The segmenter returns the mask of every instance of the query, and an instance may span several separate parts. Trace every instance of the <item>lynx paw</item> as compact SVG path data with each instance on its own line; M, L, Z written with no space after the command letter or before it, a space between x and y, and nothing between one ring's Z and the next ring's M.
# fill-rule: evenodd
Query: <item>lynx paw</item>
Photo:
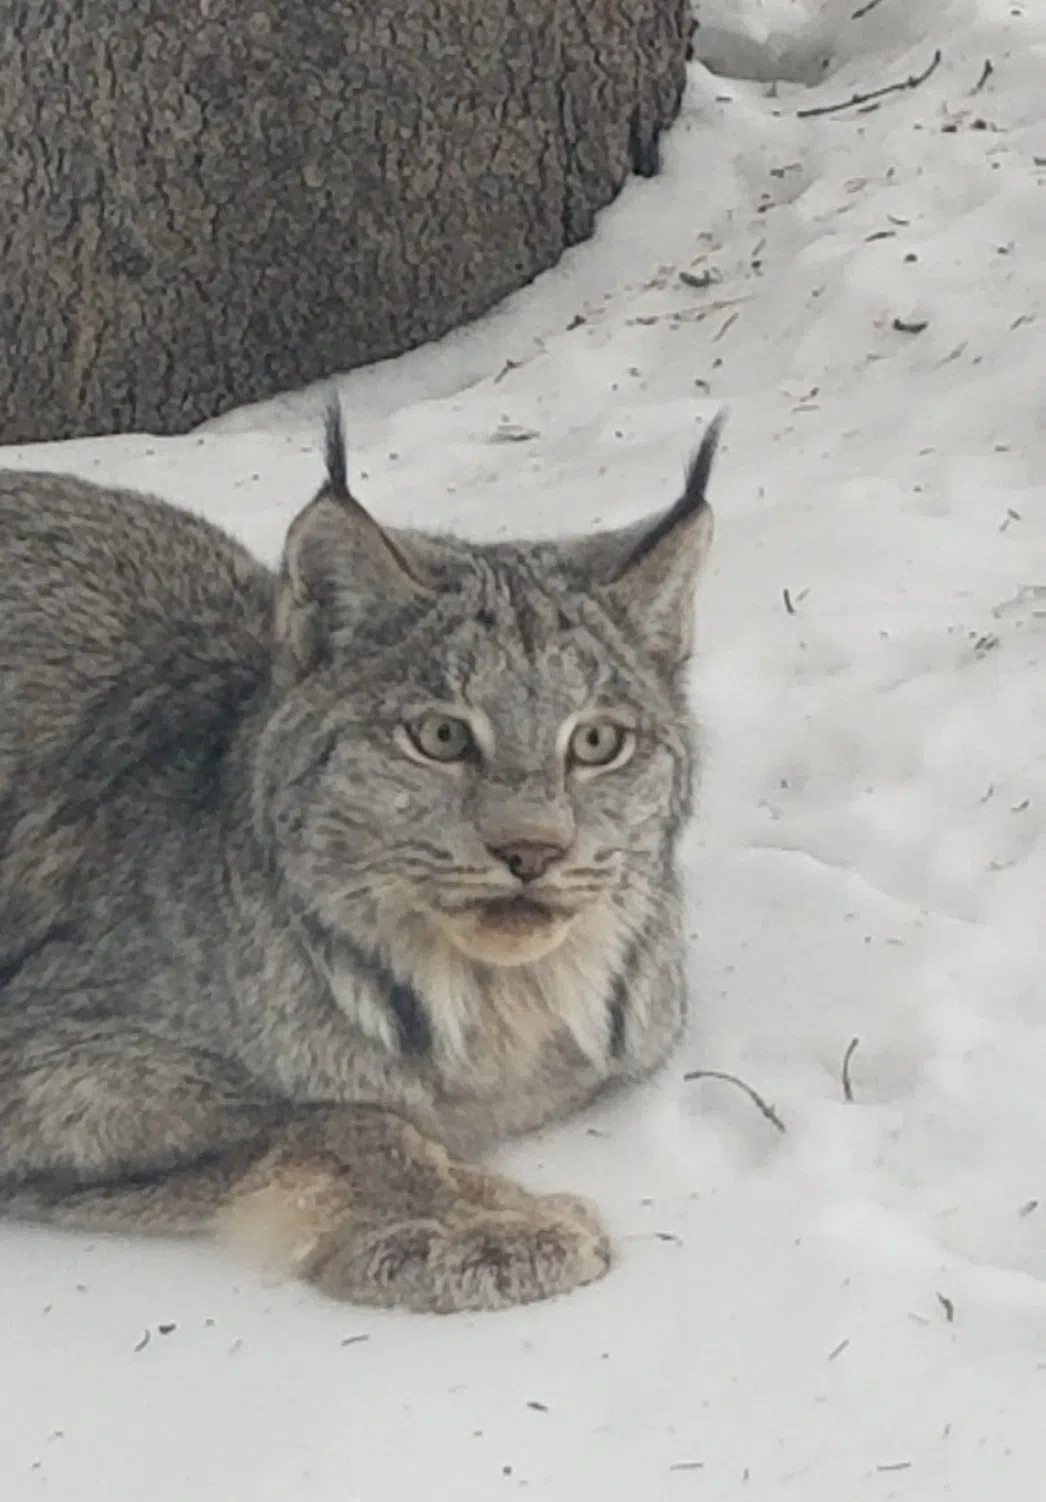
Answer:
M498 1309L528 1303L563 1293L603 1277L610 1265L610 1242L590 1211L569 1196L551 1196L520 1209L490 1211L464 1205L444 1221L414 1220L361 1237L356 1230L342 1240L336 1236L305 1272L311 1281L331 1296L356 1302L406 1307L418 1311L442 1313Z
M592 1235L606 1239L601 1223L595 1210L582 1198L568 1193L554 1193L541 1196L537 1202L543 1210L572 1219L580 1225L587 1227Z

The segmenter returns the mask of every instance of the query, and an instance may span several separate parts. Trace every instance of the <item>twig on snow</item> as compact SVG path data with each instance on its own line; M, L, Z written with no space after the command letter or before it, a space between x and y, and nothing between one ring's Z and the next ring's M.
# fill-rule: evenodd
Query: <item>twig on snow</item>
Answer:
M857 20L861 19L878 7L882 0L865 0L867 1L851 14L851 20Z
M972 94L976 94L982 91L985 86L994 73L994 66L991 59L986 59L980 76L978 80L971 91Z
M854 1103L854 1098L850 1068L853 1057L860 1044L860 1037L854 1037L849 1043L844 1056L842 1066L842 1083L844 1098L848 1103Z
M797 118L809 118L834 113L840 110L862 106L892 94L913 90L926 82L939 66L943 56L942 51L938 47L926 69L921 73L865 93L855 93L847 100L830 105L810 107L797 111Z
M774 1108L752 1087L735 1075L715 1070L701 1069L687 1072L683 1077L685 1082L703 1079L713 1079L730 1083L742 1090L750 1099L764 1117L783 1133L787 1131L787 1127Z

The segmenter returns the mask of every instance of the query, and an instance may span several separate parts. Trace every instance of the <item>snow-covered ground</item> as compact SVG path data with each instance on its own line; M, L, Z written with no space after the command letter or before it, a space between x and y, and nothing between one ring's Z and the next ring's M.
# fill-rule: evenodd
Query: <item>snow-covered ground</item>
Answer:
M719 536L704 593L699 689L708 744L703 816L689 848L696 1020L682 1053L654 1087L505 1152L504 1163L533 1184L586 1192L604 1211L620 1253L609 1279L568 1299L501 1315L431 1319L337 1308L297 1286L272 1285L208 1248L109 1243L6 1227L0 1235L0 1498L16 1502L490 1502L518 1495L558 1502L1039 1500L1046 1452L1046 331L1046 8L1037 0L705 0L700 44L717 73L695 62L685 114L667 142L665 175L630 186L591 242L472 331L343 382L359 492L382 517L492 534L581 528L634 516L670 500L701 423L724 402L732 412L714 490ZM269 557L319 478L313 394L248 411L181 440L113 439L3 451L4 465L59 468L156 491L215 516ZM920 86L824 115L798 115L927 72L939 47L942 59ZM777 1108L783 1133L731 1082L683 1079L694 1068L738 1074Z

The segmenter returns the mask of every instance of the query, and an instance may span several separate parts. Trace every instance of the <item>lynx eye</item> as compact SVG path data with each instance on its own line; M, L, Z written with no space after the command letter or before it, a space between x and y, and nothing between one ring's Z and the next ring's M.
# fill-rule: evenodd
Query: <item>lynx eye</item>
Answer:
M630 738L630 732L620 725L608 720L592 720L579 725L573 732L569 745L569 755L574 764L583 767L604 767L616 761L626 749Z
M467 722L457 717L432 712L424 715L406 727L414 745L421 754L434 761L448 763L460 761L472 751L474 744L472 732Z

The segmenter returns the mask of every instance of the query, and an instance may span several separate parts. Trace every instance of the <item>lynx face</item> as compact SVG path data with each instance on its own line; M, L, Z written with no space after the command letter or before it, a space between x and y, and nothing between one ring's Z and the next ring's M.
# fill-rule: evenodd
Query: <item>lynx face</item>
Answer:
M440 936L464 957L494 967L527 966L584 937L620 949L655 903L676 836L690 809L693 734L681 682L692 638L692 589L712 531L704 490L718 431L712 428L691 468L683 497L669 512L637 527L584 540L485 546L381 529L348 495L338 450L329 459L332 481L293 526L287 544L280 615L289 686L263 745L263 798L283 868L303 908L336 933L365 934L384 952L408 936Z

